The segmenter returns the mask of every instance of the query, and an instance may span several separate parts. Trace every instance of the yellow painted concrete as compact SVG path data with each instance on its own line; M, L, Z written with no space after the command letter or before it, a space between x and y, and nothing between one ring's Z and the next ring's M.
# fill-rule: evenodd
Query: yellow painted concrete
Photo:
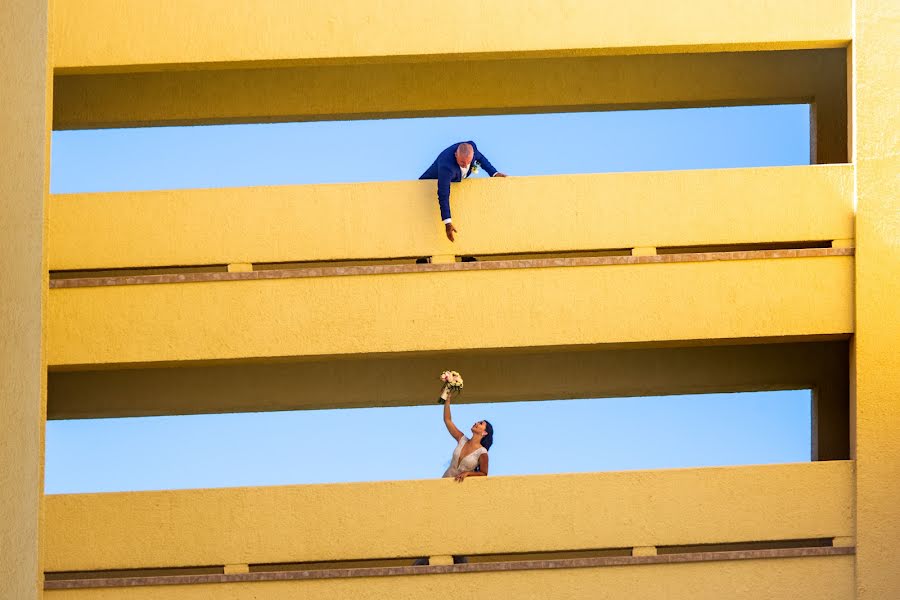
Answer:
M232 564L224 565L223 570L223 574L240 574L249 573L249 566L245 563L243 564Z
M479 5L459 6L448 15L445 4L436 0L396 0L387 4L376 0L314 0L300 4L286 0L233 0L225 5L215 0L184 0L161 11L151 3L110 0L54 0L53 31L56 43L53 63L56 69L91 71L156 69L168 65L204 63L193 68L216 68L216 63L242 62L254 65L262 61L329 63L338 60L364 63L370 60L444 56L481 57L563 53L643 53L675 48L684 51L711 48L734 50L831 47L848 43L851 35L851 1L783 0L776 4L733 0L699 0L676 6L666 0L643 0L638 3L598 3L587 0L569 1L564 6L533 0L494 0L488 9Z
M436 264L447 264L456 262L456 256L453 254L439 254L430 256L431 263ZM429 230L433 228L428 227Z
M250 263L229 263L227 266L227 272L231 273L238 272L253 272L253 265Z
M464 270L391 274L52 289L48 313L49 364L53 366L104 365L175 361L373 354L396 352L508 348L845 334L853 332L851 256L489 270ZM454 335L446 335L446 323L454 323Z
M49 593L68 598L429 597L455 590L464 597L618 597L882 599L900 597L900 578L894 561L900 531L898 504L900 358L895 350L900 313L897 101L900 8L891 0L753 2L706 0L680 4L657 0L618 5L577 0L557 4L500 0L490 12L474 4L452 13L461 26L449 28L435 1L319 0L299 6L286 0L186 0L161 11L155 4L106 0L58 0L4 5L0 28L1 238L5 262L0 274L0 514L0 598L40 598L40 569L249 563L263 561L507 552L822 537L857 546L856 558L845 557L554 571ZM383 354L425 350L399 369L488 347L522 369L540 359L561 360L577 345L599 345L611 354L575 363L570 391L596 389L584 365L628 363L633 371L604 388L634 390L638 365L621 346L766 341L851 334L852 435L859 476L850 462L681 471L481 479L456 487L444 481L52 497L47 501L47 565L40 548L45 366L170 364L149 374L169 376L182 361L345 355L362 371L383 366ZM664 246L669 232L684 245L727 243L748 234L742 243L819 239L855 239L858 257L429 274L57 290L48 298L44 216L47 199L50 108L58 128L590 110L773 103L810 102L813 162L846 162L849 130L855 134L856 231L848 207L849 167L725 173L539 178L470 182L454 196L462 240L453 247L441 241L429 187L419 182L388 184L404 190L401 224L424 223L411 240L378 239L356 247L333 219L374 187L279 189L265 212L273 221L326 195L339 201L321 209L323 242L318 250L279 233L272 245L249 223L263 211L223 224L217 237L202 220L195 252L190 228L144 236L135 213L146 210L162 225L195 223L220 191L158 194L161 209L126 194L126 215L113 213L106 198L88 197L57 235L56 197L50 215L52 265L148 261L124 266L179 264L162 259L212 254L216 264L249 263L266 254L300 261L397 256ZM810 357L780 371L797 381L800 373L817 374L815 423L827 454L839 446L845 369L823 378ZM528 215L523 233L501 231L510 204L527 187L553 199L567 192L548 246L539 246ZM749 369L783 355L766 347L733 374L722 366L729 353L713 354L713 385L782 386L773 367L754 380ZM84 242L86 223L112 224L118 216L138 242L130 255L128 237L103 249ZM641 227L601 225L591 218L655 213ZM240 212L274 190L227 191ZM446 340L439 325L449 314L461 334ZM181 370L190 379L237 364ZM236 367L230 377L248 376L269 364ZM235 236L242 226L252 233L246 255ZM491 528L470 528L471 513L485 514ZM852 37L853 79L848 81L846 44ZM433 514L452 515L449 534ZM645 190L671 188L651 202ZM535 192L536 215L549 209ZM309 367L321 374L335 360ZM847 117L851 97L857 123ZM663 371L649 385L666 384ZM678 361L694 355L679 347ZM271 388L288 387L292 374Z
M460 8L461 27L446 35L444 16L417 1L387 10L376 0L308 3L190 0L162 12L153 4L56 0L50 27L53 51L47 60L47 5L5 13L1 56L2 130L12 178L0 180L4 216L0 236L17 257L0 275L4 329L0 393L33 400L5 411L0 449L3 515L0 597L37 598L44 372L40 316L47 297L41 222L46 193L49 63L57 68L54 123L58 128L527 112L800 102L812 103L812 160L821 163L847 161L849 130L855 132L857 224L849 208L850 168L538 178L469 182L453 195L462 237L454 247L441 240L428 185L399 182L403 233L355 245L336 219L375 185L226 191L239 212L212 234L208 213L218 191L182 192L130 195L53 198L49 247L53 268L99 268L286 260L553 251L651 246L854 239L858 259L842 258L412 275L54 291L45 332L55 366L172 362L161 370L58 374L82 380L64 397L72 410L103 411L105 384L148 386L158 377L195 381L214 372L222 386L276 372L267 389L285 394L302 374L317 373L306 406L325 403L328 376L376 370L391 362L379 354L413 350L436 352L395 358L398 373L466 354L486 380L495 379L486 347L513 369L572 360L565 387L538 386L544 394L635 393L642 360L674 360L646 383L661 391L705 385L756 388L814 382L814 452L827 456L842 444L847 372L854 382L852 434L859 478L849 463L666 472L472 480L480 494L439 481L51 498L48 504L49 564L162 565L239 564L276 555L330 557L413 556L619 545L745 541L763 536L834 537L837 545L858 544L856 560L846 557L543 572L228 585L50 593L65 598L429 597L454 589L478 597L892 598L900 595L900 580L893 559L900 530L897 500L899 359L894 348L899 321L896 72L898 8L887 0L858 0L853 33L850 2L704 0L680 5L657 0L621 5L573 1L562 6L506 0L494 12L516 18L485 19L483 7ZM620 348L619 344L659 345L685 340L709 344L854 334L849 367L840 366L842 342L821 343L803 360L782 349ZM537 217L515 233L498 227L525 188L538 216L563 191L574 200L553 207L557 230L536 237ZM471 535L467 522L438 533L428 502L488 513L493 529ZM290 239L291 214L327 197L337 202L314 210L325 233L313 243ZM177 367L184 360L353 356L341 369L333 361ZM627 371L600 387L587 369L623 365ZM83 240L86 222L107 227L108 247ZM436 325L449 313L463 333L448 343ZM176 394L161 408L135 395L146 411L177 411L185 402ZM702 355L712 377L676 368ZM206 399L203 410L241 407L240 393L219 404ZM340 517L352 504L372 506L358 522ZM847 81L846 43L853 36L854 79ZM379 529L399 513L404 522L387 534ZM748 361L732 373L724 364L737 356ZM575 354L580 343L610 350ZM857 123L848 121L848 96L856 106ZM70 221L57 231L58 206ZM626 225L609 221L610 214L630 217ZM348 388L350 404L368 401ZM285 521L300 534L283 536ZM446 80L447 68L466 75ZM670 188L656 200L647 191ZM503 510L524 504L531 513ZM503 394L488 384L484 396Z
M46 496L46 571L72 571L249 563L272 563L468 554L484 554L820 538L853 535L853 462L830 461L817 463L672 470L476 478L461 484L445 479L342 484ZM484 526L473 527L472 514Z
M492 114L788 103L815 103L813 131L815 163L847 162L846 53L845 48L809 51L744 52L490 60L476 63L458 59L436 65L427 63L362 64L216 70L56 76L53 127L57 129L216 123L290 121L479 114ZM459 77L446 77L447 72L464 73Z
M504 254L629 248L636 246L687 246L845 239L853 236L853 174L850 165L814 166L475 179L452 187L452 205L459 234L455 243L447 241L439 218L434 181L421 181L58 195L51 196L49 249L51 270L87 269L383 258L462 254Z
M471 351L424 355L410 354L314 361L230 363L204 366L174 365L169 367L83 371L51 371L49 379L49 418L78 418L275 410L399 406L431 403L434 399L433 374L449 363L459 367L470 383L460 401L467 403L517 401L527 397L534 400L699 393L761 389L819 387L843 389L843 403L847 395L847 343L834 342L662 348L564 349L524 352ZM380 373L390 384L373 389L366 383Z
M900 157L900 112L897 99L900 86L897 58L900 53L900 6L896 2L877 0L857 0L855 56L856 149L858 218L856 235L858 259L856 270L856 318L858 330L854 345L856 440L856 453L860 467L857 483L858 520L856 569L858 597L863 600L900 597L900 573L894 560L900 540L900 438L897 425L900 420L900 353L896 350L900 335Z
M816 600L850 600L854 598L852 556L833 557L624 567L502 572L283 582L123 588L100 590L56 591L46 592L47 598L53 600L254 600L330 600L336 598L391 599L457 598L467 600L481 600L485 598L535 600L630 600L634 598L664 598L674 600Z
M49 196L49 162L51 98L48 6L41 2L4 2L0 11L0 181L0 598L22 600L40 599L42 590L40 539L43 485L44 435L46 396L46 355L42 328L48 288L45 248L45 206Z

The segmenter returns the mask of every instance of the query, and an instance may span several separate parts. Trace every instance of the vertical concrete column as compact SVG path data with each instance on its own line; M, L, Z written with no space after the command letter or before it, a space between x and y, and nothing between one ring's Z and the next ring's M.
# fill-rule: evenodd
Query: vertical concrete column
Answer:
M847 367L850 356L846 346L841 346L819 361L822 366L822 373L829 373L818 380L812 390L813 411L812 416L812 460L818 461L831 460L845 460L851 457L850 440L850 409L848 401L850 378Z
M849 128L848 90L847 79L849 75L846 65L846 58L842 58L842 69L835 70L834 61L821 55L816 61L815 68L820 72L818 88L813 102L810 108L811 130L811 164L846 163L850 154L848 138Z
M896 561L900 536L900 399L900 352L896 349L900 331L900 202L898 188L900 165L900 112L896 93L900 86L900 4L894 0L857 0L855 4L854 71L856 194L857 198L856 243L856 335L850 363L855 366L852 384L856 420L855 453L857 468L857 511L856 558L857 592L859 600L900 598L900 573Z
M44 214L48 194L49 142L51 91L48 32L48 0L6 0L0 4L0 184L0 599L28 600L42 597L42 582L40 548L41 508L43 489L43 438L46 398L46 362L43 341L42 324L48 289L44 248Z
M847 111L846 95L841 86L836 85L834 89L827 90L822 96L817 97L811 108L810 117L813 122L812 129L812 147L811 164L831 164L848 162Z

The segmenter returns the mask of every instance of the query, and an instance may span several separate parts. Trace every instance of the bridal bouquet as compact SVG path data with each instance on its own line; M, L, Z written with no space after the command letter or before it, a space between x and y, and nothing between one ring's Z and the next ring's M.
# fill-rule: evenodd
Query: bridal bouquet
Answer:
M444 385L444 389L439 400L439 403L443 403L447 398L449 394L453 392L460 393L464 386L462 377L457 371L446 371L442 373L440 378Z

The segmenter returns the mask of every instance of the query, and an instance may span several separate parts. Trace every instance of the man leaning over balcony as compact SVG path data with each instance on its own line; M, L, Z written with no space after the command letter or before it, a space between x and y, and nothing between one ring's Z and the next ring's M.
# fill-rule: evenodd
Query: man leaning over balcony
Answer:
M478 149L473 141L456 143L442 151L428 169L418 179L436 179L438 200L442 220L445 225L446 236L451 242L455 241L454 235L457 231L452 222L449 200L450 196L450 182L461 182L482 167L492 177L506 177L506 175L498 171Z

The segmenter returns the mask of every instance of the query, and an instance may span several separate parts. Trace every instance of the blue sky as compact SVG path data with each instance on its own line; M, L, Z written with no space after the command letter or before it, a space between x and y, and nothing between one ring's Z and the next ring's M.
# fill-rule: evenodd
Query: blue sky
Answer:
M439 151L459 140L473 139L496 167L511 175L528 175L809 164L809 109L807 104L751 107L412 119L54 132L52 141L51 186L52 193L396 180L416 179L429 165Z
M416 179L442 148L462 139L474 139L497 168L513 176L520 175L744 167L809 164L809 108L805 105L499 116L54 132L52 142L51 192L57 193ZM438 405L417 407L48 422L46 442L46 493L58 493L426 478L440 476L455 444L444 429ZM488 418L496 427L496 442L491 451L491 475L728 465L810 460L810 392L806 391L533 402L457 406L454 418L464 430L476 419Z

